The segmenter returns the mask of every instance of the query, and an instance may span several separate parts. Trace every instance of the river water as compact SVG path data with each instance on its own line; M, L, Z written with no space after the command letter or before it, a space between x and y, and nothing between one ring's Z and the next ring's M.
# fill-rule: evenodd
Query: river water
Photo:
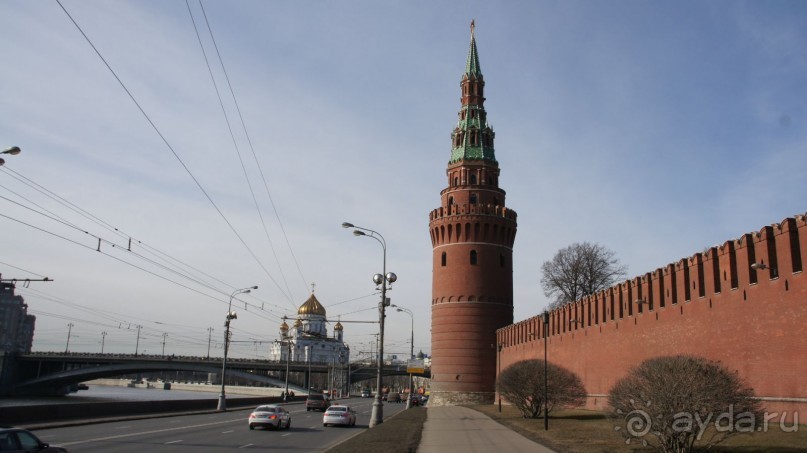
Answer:
M118 401L145 401L168 400L199 399L206 399L217 400L219 395L218 391L208 392L173 390L163 390L162 387L156 388L136 388L90 384L88 390L83 390L60 397L8 397L0 398L0 407L61 404ZM227 399L252 397L256 395L240 395L227 392Z

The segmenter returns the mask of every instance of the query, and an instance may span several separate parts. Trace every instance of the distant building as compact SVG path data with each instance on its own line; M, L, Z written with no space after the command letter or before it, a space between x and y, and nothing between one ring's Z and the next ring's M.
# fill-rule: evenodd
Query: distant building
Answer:
M299 307L296 320L291 328L285 321L280 326L278 339L270 348L270 360L283 361L301 362L336 364L349 364L349 347L343 342L343 325L338 321L333 328L333 337L328 337L326 311L312 292L311 296Z
M22 353L26 354L31 352L36 317L27 313L27 306L24 302L23 297L15 294L15 287L13 283L2 282L0 288L0 351L7 353Z

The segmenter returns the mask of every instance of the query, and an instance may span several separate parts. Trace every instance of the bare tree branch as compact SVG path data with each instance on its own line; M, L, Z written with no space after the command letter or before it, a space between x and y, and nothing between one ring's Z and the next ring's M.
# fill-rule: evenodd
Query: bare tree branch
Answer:
M546 296L551 299L551 309L573 302L610 286L626 276L628 267L621 265L615 253L601 245L584 242L572 244L558 251L551 261L547 261L542 264L542 276L540 282Z

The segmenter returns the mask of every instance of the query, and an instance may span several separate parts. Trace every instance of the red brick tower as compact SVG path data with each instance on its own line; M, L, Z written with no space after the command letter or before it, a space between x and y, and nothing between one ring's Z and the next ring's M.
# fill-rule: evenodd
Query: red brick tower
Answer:
M484 107L484 81L480 68L472 21L470 46L465 71L461 81L461 107L457 124L452 133L451 157L447 167L448 187L441 191L441 207L430 212L429 225L433 251L431 405L448 405L466 403L493 403L496 371L496 330L513 323L512 249L517 229L515 212L505 207L505 191L499 187L499 168L494 153L494 132L488 124Z

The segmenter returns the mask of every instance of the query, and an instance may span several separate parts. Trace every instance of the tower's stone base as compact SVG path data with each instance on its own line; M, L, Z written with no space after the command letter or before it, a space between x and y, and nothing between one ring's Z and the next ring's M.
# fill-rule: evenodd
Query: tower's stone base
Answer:
M495 396L495 392L462 392L440 391L431 391L428 403L429 406L454 406L465 405L488 404L493 404Z

